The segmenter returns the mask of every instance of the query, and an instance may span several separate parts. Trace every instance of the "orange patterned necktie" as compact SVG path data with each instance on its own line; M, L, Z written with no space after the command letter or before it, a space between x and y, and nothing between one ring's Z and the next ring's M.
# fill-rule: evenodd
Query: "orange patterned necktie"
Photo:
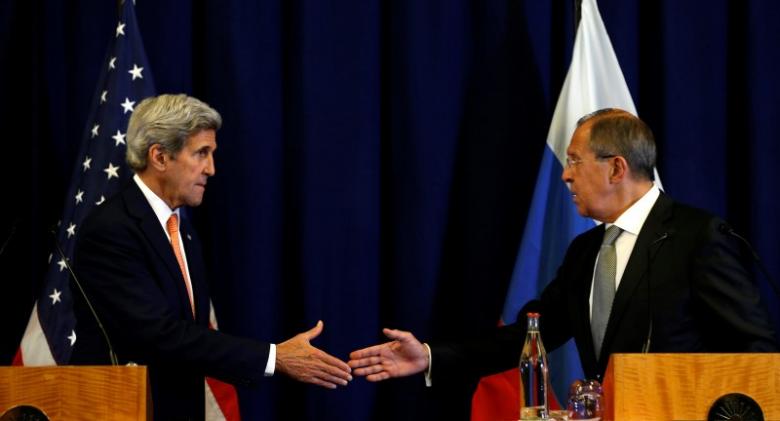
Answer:
M195 312L192 289L187 273L183 257L181 251L181 246L179 240L178 216L174 213L168 218L166 225L170 238L172 248L179 265L187 291L193 316L194 318Z

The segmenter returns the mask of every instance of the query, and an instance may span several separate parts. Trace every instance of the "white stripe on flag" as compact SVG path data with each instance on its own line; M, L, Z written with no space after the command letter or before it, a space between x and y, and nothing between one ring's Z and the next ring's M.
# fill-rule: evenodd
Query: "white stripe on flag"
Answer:
M23 337L20 345L22 360L22 364L26 366L39 366L56 365L55 361L49 347L38 317L37 302L33 309Z
M607 107L618 108L637 114L633 101L597 6L595 0L583 0L581 10L581 20L574 43L572 61L560 94L548 134L547 143L562 165L565 161L566 151L578 119L591 112Z
M220 407L216 398L212 392L208 382L204 382L205 392L205 421L227 421Z

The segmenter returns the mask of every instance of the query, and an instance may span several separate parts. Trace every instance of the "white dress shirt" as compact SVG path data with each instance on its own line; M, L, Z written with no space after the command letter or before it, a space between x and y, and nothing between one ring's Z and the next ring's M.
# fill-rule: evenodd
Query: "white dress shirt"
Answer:
M654 183L652 188L645 193L641 198L625 211L612 223L606 223L605 230L614 224L623 230L615 242L616 260L616 268L615 291L617 292L621 279L627 265L628 260L633 250L640 231L652 208L660 195L660 190ZM592 281L589 302L592 318L593 296L593 283ZM595 278L595 268L598 262L598 257L593 268L593 275Z

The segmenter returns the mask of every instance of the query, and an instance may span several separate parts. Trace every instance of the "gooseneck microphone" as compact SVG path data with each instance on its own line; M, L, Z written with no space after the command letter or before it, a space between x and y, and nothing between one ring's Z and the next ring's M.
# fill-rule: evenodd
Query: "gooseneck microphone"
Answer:
M750 252L757 265L764 275L768 282L772 287L779 300L780 298L780 288L775 280L771 276L769 272L764 265L762 260L749 241L739 234L730 226L726 223L721 223L718 227L718 229L721 233L732 236L741 241Z
M13 223L10 230L8 235L0 248L0 256L3 254L7 246L14 235L16 230L16 227L19 221L18 217Z
M106 343L108 348L111 365L115 366L119 365L117 357L114 351L106 331L92 304L79 281L59 243L56 231L53 229L49 231L53 235L55 247L58 253L65 265L80 293L87 305Z

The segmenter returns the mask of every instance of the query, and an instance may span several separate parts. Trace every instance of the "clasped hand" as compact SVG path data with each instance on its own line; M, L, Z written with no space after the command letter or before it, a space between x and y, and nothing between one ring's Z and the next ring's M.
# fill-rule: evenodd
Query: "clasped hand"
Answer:
M346 386L352 378L350 374L351 368L344 362L311 345L310 341L319 336L323 329L323 321L318 321L317 325L308 331L301 333L286 341L277 345L276 350L276 369L294 379L300 381L317 385L331 389L335 389L337 385Z
M354 368L354 374L365 377L372 383L390 378L407 376L425 371L429 365L429 356L426 347L409 332L391 329L383 329L383 333L392 341L354 351L350 355L350 360L347 364L311 345L310 341L317 337L323 330L323 321L318 321L317 325L313 328L277 345L276 364L278 370L294 379L335 390L338 385L345 386L352 380L351 372Z
M348 363L357 376L365 376L368 381L376 382L395 377L403 377L422 372L429 367L429 356L426 347L409 332L385 328L383 332L391 341L352 352Z

